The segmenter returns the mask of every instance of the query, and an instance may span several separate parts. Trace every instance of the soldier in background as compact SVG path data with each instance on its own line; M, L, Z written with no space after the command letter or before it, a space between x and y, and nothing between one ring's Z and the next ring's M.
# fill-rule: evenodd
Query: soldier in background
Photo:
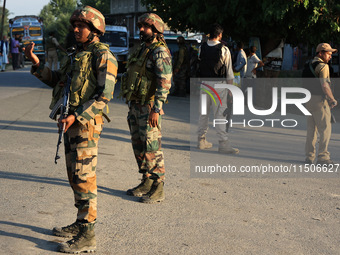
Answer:
M180 36L177 39L177 43L179 48L178 52L175 54L174 59L173 78L175 86L175 90L173 94L174 96L185 97L186 95L186 83L188 75L188 51L186 46L184 37Z
M316 49L316 55L308 66L307 70L312 73L310 77L316 77L316 82L309 81L308 86L304 86L311 92L311 99L306 104L306 108L312 115L307 117L307 130L305 148L305 164L314 164L316 157L317 159L316 164L327 165L333 165L328 147L331 136L332 127L331 126L331 109L335 107L338 103L334 96L331 88L330 71L328 64L332 57L332 54L337 52L337 49L333 49L328 43L320 43ZM316 151L316 145L318 139L318 154ZM302 76L305 76L305 71ZM319 140L318 138L317 134L319 134Z
M165 173L163 153L161 149L161 118L164 113L163 106L166 101L171 85L172 69L170 52L164 40L164 23L158 15L151 13L146 13L139 18L138 22L138 26L140 30L140 39L142 43L138 49L130 56L127 66L127 71L122 78L121 96L125 98L129 106L128 121L133 149L140 173L143 175L141 183L136 187L128 190L127 194L133 196L142 197L140 201L144 203L154 203L163 201L165 197L163 189Z
M53 234L64 237L69 237L73 239L59 245L58 250L67 253L91 252L96 250L96 242L94 228L97 216L97 195L96 170L98 151L98 144L103 124L103 110L112 97L116 80L118 65L114 56L110 51L108 45L99 42L99 36L105 32L105 18L99 11L89 6L85 6L72 14L70 21L74 29L75 37L79 45L72 57L74 61L72 67L70 59L57 71L53 71L44 65L33 52L34 43L27 45L25 53L27 57L33 64L31 72L38 78L53 89L53 99L51 107L58 101L67 82L67 74L71 73L72 77L70 88L70 109L67 117L59 121L59 126L66 124L64 139L67 173L70 185L74 193L75 205L78 210L76 221L72 224L61 228L57 227L53 229Z
M66 53L66 51L59 43L55 37L55 32L51 32L50 31L49 36L46 41L47 63L48 61L49 65L49 66L51 70L57 70L58 66L58 55L57 50L58 48L64 52Z

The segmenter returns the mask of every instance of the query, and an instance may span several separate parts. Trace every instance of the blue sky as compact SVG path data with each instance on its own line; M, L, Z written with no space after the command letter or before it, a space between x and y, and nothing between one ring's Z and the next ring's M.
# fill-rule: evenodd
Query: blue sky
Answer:
M43 6L47 5L50 1L51 0L6 0L6 7L10 12L9 18L12 18L16 16L27 15L38 15L43 7ZM4 0L0 0L0 4L1 8L2 8Z

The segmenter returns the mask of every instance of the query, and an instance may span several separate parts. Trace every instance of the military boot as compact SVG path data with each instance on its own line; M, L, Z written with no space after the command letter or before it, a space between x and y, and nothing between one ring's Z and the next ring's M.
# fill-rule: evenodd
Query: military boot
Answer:
M235 148L234 148L231 146L229 141L219 141L219 150L218 148L219 153L228 154L237 154L239 153L239 149Z
M63 227L54 227L52 231L54 235L62 237L72 237L76 236L79 232L79 227L80 223L77 221L70 225Z
M72 239L66 242L60 243L58 247L58 251L66 253L71 253L90 252L94 252L96 249L96 241L94 229L94 223L87 223L83 224L79 224L79 233Z
M198 140L198 148L202 150L211 148L212 147L212 143L209 143L206 139L205 137L199 137Z
M154 203L161 202L165 199L164 190L164 182L162 182L154 181L150 191L140 199L140 202L145 203L150 203L148 204Z
M144 177L139 185L131 189L127 190L127 195L138 197L141 197L149 192L151 188L154 181L148 177Z

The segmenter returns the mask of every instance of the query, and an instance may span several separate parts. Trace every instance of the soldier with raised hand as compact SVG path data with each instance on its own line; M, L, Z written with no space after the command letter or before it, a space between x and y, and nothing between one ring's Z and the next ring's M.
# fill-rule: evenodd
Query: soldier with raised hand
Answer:
M141 197L141 202L146 203L154 203L163 201L165 197L163 189L164 185L164 173L165 173L163 153L161 149L161 117L164 113L163 106L166 101L171 85L172 70L171 55L163 37L164 29L164 22L158 15L151 13L146 13L141 16L138 21L138 25L140 32L141 45L129 58L127 66L127 71L122 77L121 92L121 96L125 98L129 106L128 119L133 150L138 165L139 171L143 176L142 181L137 187L128 190L127 194L132 196Z
M97 195L96 170L98 151L98 143L102 129L103 121L103 110L112 97L116 80L118 65L116 59L109 49L108 45L99 42L99 36L105 33L105 18L98 10L88 6L75 10L70 19L78 45L73 57L73 65L70 60L64 62L59 71L54 71L40 63L38 58L33 52L34 42L26 48L25 55L32 61L33 65L31 70L32 74L49 86L53 88L53 99L50 107L53 107L60 97L66 82L68 73L73 74L70 86L70 111L67 117L58 121L66 124L64 138L67 172L69 182L74 193L75 205L78 210L76 221L72 224L61 228L57 227L53 229L53 233L58 236L73 238L59 245L57 250L68 253L91 252L96 250L96 242L94 230L94 226L97 216Z

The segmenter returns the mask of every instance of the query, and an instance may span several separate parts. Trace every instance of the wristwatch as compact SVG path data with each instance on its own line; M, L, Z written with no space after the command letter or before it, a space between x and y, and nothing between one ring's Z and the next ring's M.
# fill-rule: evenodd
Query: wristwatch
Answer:
M160 109L155 107L153 107L153 111L156 113L160 113Z

